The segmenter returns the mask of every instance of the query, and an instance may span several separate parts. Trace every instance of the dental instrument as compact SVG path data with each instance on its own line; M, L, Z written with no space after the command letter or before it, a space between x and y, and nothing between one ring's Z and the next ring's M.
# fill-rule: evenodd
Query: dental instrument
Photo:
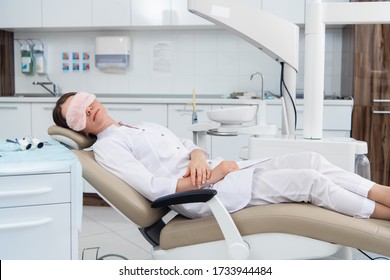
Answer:
M196 108L196 96L195 91L193 88L192 97L192 124L194 124L198 122L198 118Z

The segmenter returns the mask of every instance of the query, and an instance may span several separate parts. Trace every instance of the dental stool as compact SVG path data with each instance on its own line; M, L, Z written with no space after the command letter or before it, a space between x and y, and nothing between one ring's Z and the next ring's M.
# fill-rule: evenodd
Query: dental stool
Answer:
M86 149L95 141L73 131L56 126L48 128L49 136L70 147L77 156L83 168L83 176L111 206L138 226L143 235L153 247L151 254L154 259L322 259L327 258L346 259L351 258L351 248L356 248L390 257L390 222L376 219L359 219L347 216L306 203L289 203L250 207L229 214L217 198L215 190L199 190L169 195L152 202L147 200L127 184L99 165L95 160L92 151ZM214 215L210 217L190 219L177 215L167 221L166 215L171 216L169 205L194 202L208 203Z

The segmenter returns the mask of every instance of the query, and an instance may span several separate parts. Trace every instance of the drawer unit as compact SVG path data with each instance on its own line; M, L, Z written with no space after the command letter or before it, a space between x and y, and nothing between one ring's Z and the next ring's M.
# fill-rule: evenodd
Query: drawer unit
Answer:
M52 259L71 259L71 233L70 228L71 224L70 215L70 203L65 204L61 204L6 208L0 209L0 259L21 259L28 260L37 259L41 260Z
M17 259L30 260L61 260L78 259L78 232L81 226L82 214L82 173L81 166L72 152L64 146L53 140L48 140L44 147L27 151L2 149L0 160L0 259L7 260ZM0 151L5 141L0 139Z
M0 176L0 208L8 207L32 205L47 204L70 202L70 173L61 173L57 174L44 174L21 176Z

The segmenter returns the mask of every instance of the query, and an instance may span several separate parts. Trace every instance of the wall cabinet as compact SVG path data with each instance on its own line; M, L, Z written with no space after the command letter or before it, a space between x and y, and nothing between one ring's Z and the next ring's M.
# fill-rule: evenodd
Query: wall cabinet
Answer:
M262 0L262 9L274 15L282 18L290 22L297 24L305 24L305 4L306 6L305 0L281 0L277 1L273 0Z
M30 28L41 27L42 25L41 0L0 0L0 28Z
M151 0L132 0L132 7L131 11L132 23L133 26L157 26L170 25L170 0L161 0L157 1Z
M208 26L213 26L214 24L209 21L198 16L188 11L187 6L187 1L179 0L171 0L171 25L184 25L195 26L200 25L205 26L210 25Z
M92 23L92 0L85 0L81 1L77 0L69 0L65 1L61 0L42 0L42 27L91 27Z
M131 26L131 0L109 0L111 1L103 0L92 0L92 26L102 27L123 26Z

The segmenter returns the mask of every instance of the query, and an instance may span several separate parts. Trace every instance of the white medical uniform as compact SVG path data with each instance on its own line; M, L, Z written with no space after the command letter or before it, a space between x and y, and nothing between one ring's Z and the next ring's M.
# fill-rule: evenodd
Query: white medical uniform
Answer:
M368 217L373 213L373 202L365 198L373 183L354 174L348 174L344 171L328 163L319 155L311 153L306 153L302 155L292 155L271 160L267 159L261 159L247 163L241 161L241 169L227 174L224 179L210 187L217 189L217 195L230 213L248 206L286 202L311 202L320 206L353 216ZM98 139L93 147L96 160L104 167L127 183L145 197L152 201L162 196L175 193L178 178L184 175L189 164L191 151L198 148L192 141L185 139L180 139L165 127L157 124L144 122L133 127L112 125L97 135ZM171 206L174 210L190 218L209 216L211 212L207 204L200 203ZM339 187L338 183L348 182L350 177L354 179L349 186L354 192ZM213 168L219 164L222 159L208 160L209 167ZM332 175L344 178L338 182L330 179ZM333 197L332 193L340 194L340 199ZM347 202L352 199L352 203Z

